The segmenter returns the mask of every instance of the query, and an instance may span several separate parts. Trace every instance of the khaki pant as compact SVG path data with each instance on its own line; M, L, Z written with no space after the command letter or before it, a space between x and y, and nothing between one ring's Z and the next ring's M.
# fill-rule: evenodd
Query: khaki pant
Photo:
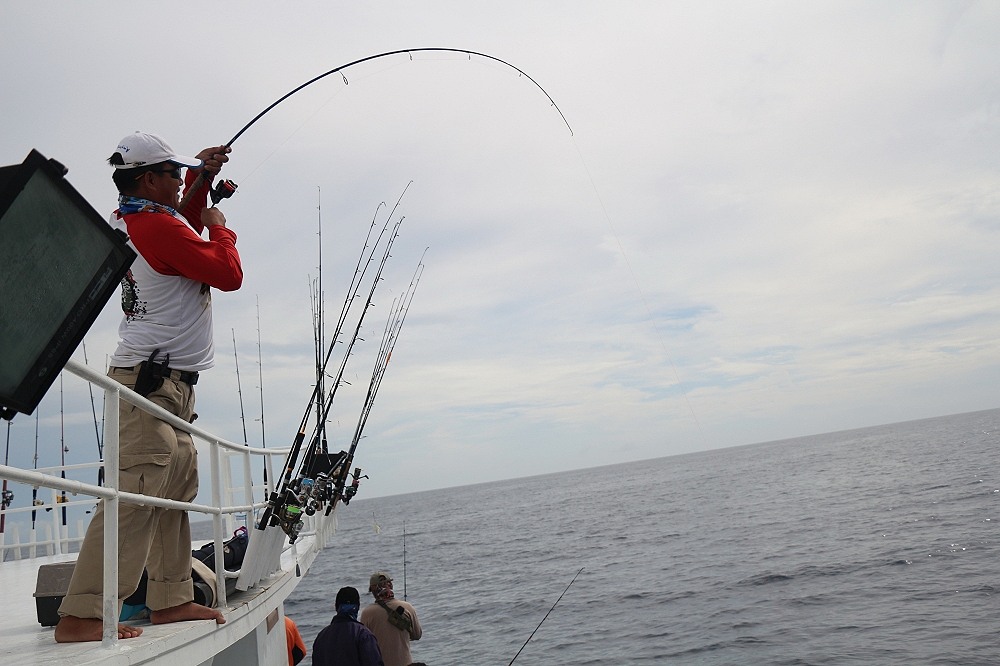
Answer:
M191 573L191 539L187 511L141 506L119 501L119 569L118 590L119 604L137 589L144 567L148 573L146 604L152 611L167 608L194 600ZM189 434L177 429L123 400L120 404L120 453L119 490L181 501L193 501L198 491L197 452ZM59 609L59 614L85 618L102 618L104 501L101 501L87 531L67 593ZM167 377L162 386L148 396L150 400L189 423L194 417L194 394L191 386ZM130 388L135 385L136 369L111 368L109 376Z

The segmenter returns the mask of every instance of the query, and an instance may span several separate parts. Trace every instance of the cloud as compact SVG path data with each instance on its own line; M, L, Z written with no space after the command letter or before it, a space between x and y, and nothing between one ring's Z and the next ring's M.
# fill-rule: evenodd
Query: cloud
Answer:
M122 134L141 128L162 133L179 149L223 142L280 95L332 67L379 51L422 46L458 46L496 55L527 71L558 103L574 133L531 82L491 60L436 54L402 55L358 66L297 93L240 137L226 172L241 188L222 208L238 235L247 275L242 291L215 297L217 365L199 385L200 422L242 439L231 341L235 332L249 435L258 438L259 385L263 383L268 446L291 442L315 380L310 287L319 274L318 223L323 223L323 270L328 318L339 309L376 209L381 221L412 180L393 219L405 215L400 237L333 413L338 447L351 435L387 306L406 286L426 249L423 278L359 449L372 495L426 489L993 407L999 329L996 248L1000 214L994 167L1000 127L994 72L1000 12L990 3L902 6L873 2L843 4L509 3L487 7L441 2L363 7L310 2L288 8L255 2L207 7L199 22L173 10L121 5L63 7L55 18L26 5L9 8L2 70L5 163L18 162L33 147L69 166L69 180L104 214L116 200L102 159ZM117 316L112 302L87 338L94 365L114 349ZM190 47L136 50L125 24L138 20ZM83 426L90 411L85 398L73 418ZM258 303L261 362L257 366Z

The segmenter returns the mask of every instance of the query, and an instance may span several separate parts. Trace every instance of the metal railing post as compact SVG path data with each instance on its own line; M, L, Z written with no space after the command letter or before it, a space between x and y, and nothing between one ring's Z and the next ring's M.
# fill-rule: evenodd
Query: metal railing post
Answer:
M244 500L244 504L253 506L254 502L253 484L251 464L251 457L248 452L244 452L242 456L243 464ZM247 514L246 526L248 530L253 528L253 512L251 509Z
M255 520L254 511L265 506L269 488L275 484L274 457L287 455L288 449L251 448L248 444L239 445L218 437L182 420L106 376L70 359L65 369L105 390L104 421L104 457L105 483L101 486L55 475L69 470L91 468L92 464L32 470L0 465L0 476L31 486L53 489L50 508L54 534L41 542L33 529L30 540L24 542L16 524L8 524L4 534L0 534L0 560L22 559L24 549L33 557L38 546L64 554L69 551L71 542L82 542L82 535L76 540L69 538L68 524L64 535L60 517L62 509L90 503L76 500L59 503L62 492L86 494L104 501L100 508L104 518L101 610L102 626L102 648L118 648L122 642L118 639L119 615L119 551L121 502L176 510L195 511L213 516L216 578L216 598L220 607L228 607L226 584L227 577L237 578L241 572L228 573L225 568L226 521L232 521L235 514L246 514L249 522ZM145 411L176 428L209 445L212 505L204 505L193 502L183 502L123 491L120 487L120 408L122 401ZM245 504L235 505L230 452L243 456ZM255 506L251 456L261 456L268 476L261 506ZM262 560L270 567L278 566L285 536L278 531L268 534L269 543L259 546L267 551ZM37 512L41 508L34 505L8 511L4 514ZM241 589L248 589L261 580L258 576ZM250 568L261 569L263 565L250 563ZM46 527L50 522L41 517L41 526Z
M62 553L59 541L61 534L59 527L60 523L59 519L60 507L57 503L58 499L58 492L52 488L51 497L51 523L53 528L54 534L52 546L46 548L47 554L60 554Z
M225 570L224 563L224 550L222 534L223 526L223 515L216 513L213 517L213 526L215 555L216 591L217 607L224 608L227 604ZM215 507L223 507L222 500L221 448L217 441L209 441L210 453L212 485L212 502Z
M104 499L104 522L103 615L102 647L115 647L118 640L118 581L119 575L118 548L119 500L117 493L119 484L119 391L109 387L105 390L104 437L105 469L106 487L114 490L115 494Z

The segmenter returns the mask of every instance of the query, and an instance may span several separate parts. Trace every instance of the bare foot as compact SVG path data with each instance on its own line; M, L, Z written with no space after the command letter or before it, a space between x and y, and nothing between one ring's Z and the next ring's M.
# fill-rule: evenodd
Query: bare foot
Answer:
M152 624L163 624L182 621L214 619L217 624L224 624L226 620L222 612L196 603L192 601L172 607L151 611L150 619Z
M60 643L95 641L101 641L103 637L103 620L94 618L81 618L73 616L62 616L55 629L55 640ZM118 628L118 639L135 638L143 632L141 628L119 623Z

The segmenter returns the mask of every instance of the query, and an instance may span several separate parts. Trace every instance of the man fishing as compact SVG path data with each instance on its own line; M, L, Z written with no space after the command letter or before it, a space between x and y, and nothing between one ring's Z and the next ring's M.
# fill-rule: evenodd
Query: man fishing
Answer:
M360 621L375 635L386 666L409 666L413 661L410 650L410 641L421 639L422 630L414 607L409 603L394 598L393 583L391 578L386 572L378 571L371 576L369 590L376 601L362 610Z
M329 625L321 630L313 644L313 666L385 666L375 636L357 620L360 603L360 596L356 588L344 587L338 591L335 601L336 614Z
M158 136L137 132L122 139L109 160L120 196L118 209L111 215L111 224L125 231L139 256L122 282L123 319L119 328L120 342L110 362L109 376L187 422L194 421L194 388L200 372L214 366L211 287L230 292L241 287L243 274L234 234L219 209L206 207L211 178L196 179L202 173L214 177L228 160L228 146L209 147L192 157L180 156ZM223 612L194 603L191 569L191 538L187 512L121 502L118 530L119 573L118 602L135 592L145 567L149 575L145 601L153 625L194 619L225 623ZM119 406L120 432L119 490L190 502L198 491L197 453L190 435L123 401ZM66 594L61 605L54 639L59 642L97 641L103 638L102 608L104 505L102 500L90 524ZM187 167L186 187L200 183L183 210L179 211L183 167ZM118 639L134 638L143 632L140 627L118 624ZM207 227L208 239L200 237Z

